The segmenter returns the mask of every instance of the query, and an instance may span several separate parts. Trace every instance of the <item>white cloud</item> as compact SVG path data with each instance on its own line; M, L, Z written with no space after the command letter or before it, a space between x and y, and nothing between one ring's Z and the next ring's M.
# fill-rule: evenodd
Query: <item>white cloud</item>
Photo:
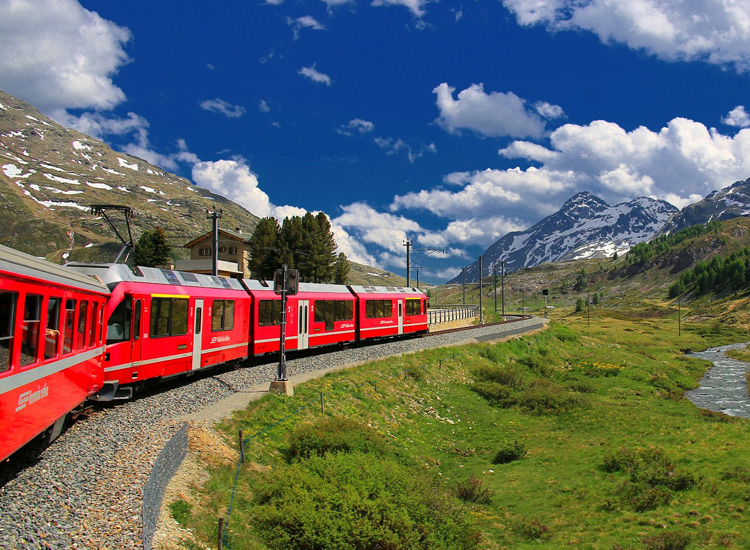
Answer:
M266 113L270 112L270 107L266 101L264 100L260 100L258 104L258 108L260 112Z
M401 153L405 153L410 163L414 163L416 159L420 158L426 153L436 153L437 151L436 147L433 142L428 145L415 148L405 142L401 139L375 137L374 141L380 148L385 150L387 155L393 155Z
M365 203L359 202L342 207L343 213L332 221L344 228L361 241L378 245L395 253L403 249L403 243L409 234L423 231L418 223L405 217L377 211Z
M552 31L581 29L593 32L605 43L622 43L633 49L642 50L668 61L690 61L699 60L722 66L733 65L741 72L750 71L750 4L744 1L710 0L590 0L583 2L579 0L503 0L504 6L514 14L521 25L543 25Z
M540 138L545 134L545 123L538 113L542 113L547 118L556 118L562 115L562 108L546 103L537 103L536 108L528 109L525 100L510 92L506 93L494 92L486 93L482 84L473 84L468 88L458 93L457 100L453 96L455 89L446 83L442 83L432 91L438 96L436 102L440 115L436 122L450 133L457 133L464 128L489 137L498 137L507 136L519 138L525 137Z
M713 190L725 187L735 181L746 179L750 169L750 130L742 129L733 137L722 135L715 129L685 118L675 118L657 132L641 126L629 132L615 124L603 121L594 121L586 126L567 124L557 129L550 135L550 149L518 142L500 151L501 155L511 158L521 157L544 164L540 172L550 175L571 174L578 190L588 190L610 202L625 200L642 195L665 199L669 196L673 204L680 203L695 195L704 196Z
M745 111L745 107L740 105L731 110L726 116L721 119L721 122L726 125L743 128L750 126L750 115Z
M318 71L317 70L314 63L311 67L305 67L299 70L298 73L318 83L326 84L327 86L331 86L333 80L327 75Z
M222 114L229 118L237 118L241 117L246 113L246 109L244 107L237 105L233 105L223 99L215 98L216 99L202 101L200 105L201 108L208 111Z
M241 205L254 214L260 217L271 216L272 208L268 195L259 188L257 176L251 172L248 166L242 162L234 160L219 160L217 161L202 161L195 164L192 170L192 178L196 184L223 196Z
M340 134L350 136L354 134L365 135L363 134L371 133L374 129L374 123L363 119L355 118L348 123L339 127L336 131Z
M321 31L325 30L325 26L320 23L312 16L303 16L296 18L287 18L287 24L293 27L294 37L295 40L299 38L300 31L303 29L308 29Z
M571 174L549 172L532 167L524 171L519 168L505 170L489 170L457 173L446 176L454 185L463 184L463 188L456 192L439 188L410 193L395 197L389 210L397 211L403 208L428 210L438 216L454 220L489 219L502 216L502 212L514 211L521 218L542 214L546 215L555 211L560 205L552 198L556 195L575 192L575 181Z
M430 0L373 0L372 5L375 6L403 6L410 10L415 17L420 18L424 16L426 12L423 8Z
M7 0L0 3L0 80L4 90L33 104L45 113L60 113L66 109L110 109L125 100L125 93L113 83L112 78L121 66L130 60L123 48L131 37L130 31L102 18L96 13L83 8L76 0Z

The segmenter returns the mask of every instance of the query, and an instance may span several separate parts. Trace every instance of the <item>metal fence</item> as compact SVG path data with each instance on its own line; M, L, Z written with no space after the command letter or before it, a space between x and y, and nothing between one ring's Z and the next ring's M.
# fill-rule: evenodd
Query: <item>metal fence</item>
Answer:
M428 310L428 324L439 324L464 319L472 317L476 317L479 313L479 305L460 305L456 306L448 305L447 306L443 306L439 309Z
M143 491L143 504L142 508L143 526L143 550L151 550L153 537L155 532L166 487L180 466L187 453L188 447L188 426L186 422L165 445L155 462L148 480Z

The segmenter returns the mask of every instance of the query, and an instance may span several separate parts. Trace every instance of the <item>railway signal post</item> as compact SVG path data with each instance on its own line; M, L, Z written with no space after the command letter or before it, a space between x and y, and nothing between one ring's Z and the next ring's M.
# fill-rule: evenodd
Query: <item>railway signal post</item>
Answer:
M282 296L281 305L280 342L280 350L279 364L276 378L271 382L270 391L277 391L282 392L288 395L293 395L293 387L287 377L285 350L285 340L287 309L287 295L296 295L299 284L299 275L296 269L291 270L287 269L287 265L283 264L282 269L276 270L274 277L274 291Z

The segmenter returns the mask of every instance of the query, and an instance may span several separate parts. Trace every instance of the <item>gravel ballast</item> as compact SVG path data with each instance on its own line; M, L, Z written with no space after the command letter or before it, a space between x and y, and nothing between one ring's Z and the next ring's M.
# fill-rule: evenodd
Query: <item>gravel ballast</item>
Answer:
M142 548L141 506L143 489L155 460L164 445L181 426L181 418L199 413L234 393L246 391L261 384L269 384L276 374L277 362L272 361L261 365L205 375L197 380L164 384L134 400L102 408L76 422L53 443L0 488L0 549L19 550L48 549L113 550ZM293 376L352 365L384 357L422 350L504 337L514 333L530 331L544 326L544 319L532 318L503 324L421 338L395 341L375 346L354 347L346 350L287 360L288 376Z

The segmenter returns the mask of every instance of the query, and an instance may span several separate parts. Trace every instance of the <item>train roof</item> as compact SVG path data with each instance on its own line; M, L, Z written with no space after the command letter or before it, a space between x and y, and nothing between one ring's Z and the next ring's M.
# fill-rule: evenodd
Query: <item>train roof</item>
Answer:
M373 286L351 285L350 287L353 292L358 295L363 294L402 294L424 296L422 291L412 287L397 287Z
M300 282L298 288L300 292L310 293L351 294L351 292L347 286L342 285L319 283L312 283ZM274 281L261 281L253 279L243 279L243 282L249 291L274 291Z
M237 279L165 269L136 266L135 270L124 264L97 264L69 263L66 267L91 275L95 275L111 288L121 282L135 282L206 288L212 288L234 290L243 290L241 282Z
M102 283L89 275L80 273L31 255L0 245L0 270L54 283L99 293L109 294L109 289Z

